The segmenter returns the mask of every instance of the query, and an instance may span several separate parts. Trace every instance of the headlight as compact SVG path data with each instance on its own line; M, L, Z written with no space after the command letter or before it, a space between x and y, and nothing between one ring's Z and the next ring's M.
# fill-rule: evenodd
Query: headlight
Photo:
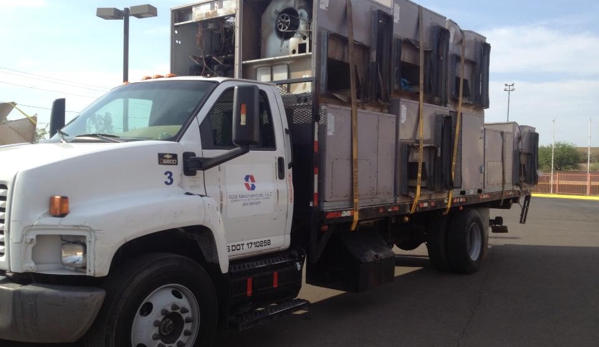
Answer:
M87 265L85 240L81 241L74 241L63 239L61 250L62 256L62 264L67 267L80 268L86 268Z

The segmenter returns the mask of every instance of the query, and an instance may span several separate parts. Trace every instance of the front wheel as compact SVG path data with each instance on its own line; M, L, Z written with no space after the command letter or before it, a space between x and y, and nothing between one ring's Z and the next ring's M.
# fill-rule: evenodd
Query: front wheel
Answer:
M159 347L166 346L193 347L210 345L215 335L217 320L217 301L214 287L206 271L194 261L181 256L169 254L150 254L132 260L111 274L105 285L107 296L101 311L85 339L86 347Z

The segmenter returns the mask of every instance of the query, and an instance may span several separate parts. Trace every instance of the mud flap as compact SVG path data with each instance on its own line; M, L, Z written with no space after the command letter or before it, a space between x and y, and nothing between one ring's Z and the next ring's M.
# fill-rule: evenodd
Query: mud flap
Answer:
M308 264L307 283L323 287L357 293L377 287L394 279L395 254L378 233L370 232L354 232L333 237L317 263Z

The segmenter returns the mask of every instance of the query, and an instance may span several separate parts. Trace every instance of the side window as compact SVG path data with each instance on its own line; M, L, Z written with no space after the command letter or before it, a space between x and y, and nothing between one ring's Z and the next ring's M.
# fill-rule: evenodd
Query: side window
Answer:
M204 149L231 149L235 147L232 141L232 124L233 102L234 90L230 89L224 92L212 108L200 126L202 138L202 145ZM276 144L272 116L267 97L265 93L261 90L259 98L260 128L260 144L252 147L255 150L276 150Z

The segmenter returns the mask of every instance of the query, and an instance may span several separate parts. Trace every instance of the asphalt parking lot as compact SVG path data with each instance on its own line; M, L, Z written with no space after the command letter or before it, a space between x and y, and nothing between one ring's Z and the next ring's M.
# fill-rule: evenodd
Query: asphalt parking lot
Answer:
M277 346L455 346L597 346L599 339L599 201L533 198L527 225L518 225L520 208L516 207L508 211L492 210L491 216L503 215L511 231L507 234L490 234L491 248L482 270L472 276L437 272L429 266L425 248L421 247L414 252L398 255L395 282L365 294L350 294L319 289L307 286L300 295L313 303L307 313L296 315L245 333L222 338L218 342L218 346L272 347Z
M507 211L493 210L491 216L502 215L510 229L509 234L490 234L490 250L482 270L472 275L458 275L450 273L439 273L430 267L425 248L421 246L414 252L400 252L396 259L396 277L393 283L363 294L352 294L306 286L299 295L313 303L307 310L246 332L219 337L215 346L273 347L314 346L459 346L597 346L599 339L599 201L533 198L527 225L518 225L520 208ZM0 341L2 347L31 347L40 345L19 344Z

